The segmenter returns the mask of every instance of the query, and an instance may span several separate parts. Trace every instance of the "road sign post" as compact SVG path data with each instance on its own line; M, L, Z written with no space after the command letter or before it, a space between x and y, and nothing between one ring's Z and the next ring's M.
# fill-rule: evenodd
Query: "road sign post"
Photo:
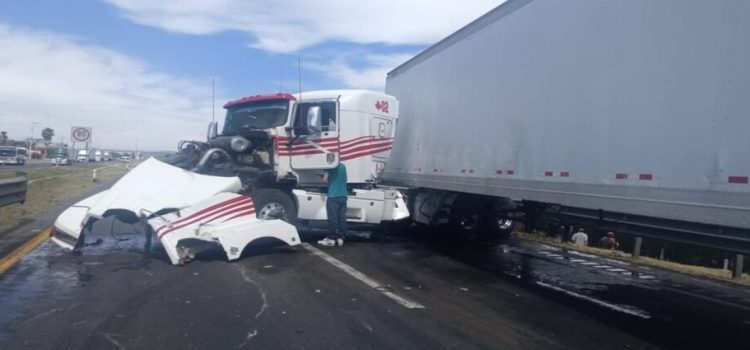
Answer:
M90 143L92 135L92 127L88 127L72 126L71 129L71 139L73 142Z
M73 151L75 152L76 148L75 147L76 143L84 143L86 152L88 157L89 146L91 142L92 136L92 127L71 126L71 138L73 145Z

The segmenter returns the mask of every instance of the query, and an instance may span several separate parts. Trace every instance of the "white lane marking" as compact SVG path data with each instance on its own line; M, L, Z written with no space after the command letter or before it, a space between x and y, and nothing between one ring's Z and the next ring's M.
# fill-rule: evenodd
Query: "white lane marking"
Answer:
M579 259L571 259L570 261L575 263L584 262L585 262L585 260Z
M63 176L49 176L51 177L46 177L29 180L27 183L30 184L37 182L49 180L61 177Z
M628 270L617 268L613 268L611 269L607 269L607 271L612 272L624 272Z
M362 282L366 285L388 297L403 306L410 309L421 309L426 307L416 302L400 296L390 291L386 290L385 286L370 278L349 265L312 246L307 243L301 243L302 246L313 254L328 262L334 266L342 270L354 278Z
M596 265L592 267L596 268L600 268L598 269L607 268L611 268L611 266L605 265Z
M599 258L598 256L591 254L581 253L581 252L570 250L572 251L568 251L569 255L570 254L576 255L589 258Z
M627 314L646 319L650 319L651 317L647 312L636 309L629 308L613 304L587 296L555 286L542 282L537 281L535 284L558 291L574 297L589 301L601 306L617 311Z
M604 260L610 263L612 263L618 265L623 265L627 266L632 265L628 263L623 261L613 259L605 258L604 259Z
M642 275L638 277L641 279L652 279L656 278L654 276L646 275Z

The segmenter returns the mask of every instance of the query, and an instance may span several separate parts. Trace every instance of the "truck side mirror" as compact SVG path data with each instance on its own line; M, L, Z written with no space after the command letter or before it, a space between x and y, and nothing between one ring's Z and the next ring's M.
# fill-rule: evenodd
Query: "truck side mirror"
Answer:
M310 134L319 133L322 131L322 127L321 122L322 124L321 112L322 110L320 106L311 106L307 112L307 128Z
M210 142L213 138L217 137L218 133L217 129L218 127L218 122L213 121L208 124L207 135L207 142Z

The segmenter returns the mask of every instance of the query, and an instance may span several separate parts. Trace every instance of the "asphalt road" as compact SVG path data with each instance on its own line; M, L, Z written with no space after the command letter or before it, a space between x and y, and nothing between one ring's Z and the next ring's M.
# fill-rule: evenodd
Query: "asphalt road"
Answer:
M64 349L247 348L280 349L431 349L444 348L561 349L746 348L750 341L750 300L744 288L609 262L601 258L573 254L542 245L513 241L507 246L488 250L462 245L437 243L422 233L375 242L351 238L343 248L281 247L263 244L247 251L244 258L230 264L211 254L182 267L170 266L159 246L149 256L143 255L143 237L122 235L86 249L82 256L72 256L48 242L0 278L0 348Z

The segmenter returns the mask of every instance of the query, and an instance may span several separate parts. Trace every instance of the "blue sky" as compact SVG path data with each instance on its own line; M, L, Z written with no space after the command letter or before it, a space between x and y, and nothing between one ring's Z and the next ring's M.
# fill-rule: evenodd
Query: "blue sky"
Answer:
M70 125L93 126L96 147L129 148L137 137L141 146L150 149L171 149L182 138L200 138L211 113L211 80L215 79L217 114L221 119L221 105L225 100L258 93L297 90L297 56L302 60L303 89L362 88L382 91L388 71L430 45L498 5L502 0L472 0L460 2L445 0L413 0L405 4L395 0L385 0L375 3L337 0L310 0L302 2L289 0L184 0L162 1L132 0L30 0L0 2L0 66L0 128L14 138L29 137L31 122L38 128L51 125L56 131L56 141L68 139Z

